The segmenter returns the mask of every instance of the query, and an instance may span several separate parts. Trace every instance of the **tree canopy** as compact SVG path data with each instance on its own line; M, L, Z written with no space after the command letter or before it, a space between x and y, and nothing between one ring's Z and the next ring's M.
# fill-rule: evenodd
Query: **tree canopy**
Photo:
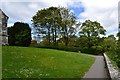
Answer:
M14 46L29 46L31 42L31 29L27 23L19 22L15 22L13 26L8 28L8 36L9 34L8 41L9 45Z
M40 34L42 38L46 38L48 45L50 46L51 44L56 46L57 44L58 46L58 40L62 38L64 39L66 47L67 45L68 47L69 41L69 36L72 35L75 29L73 26L76 23L74 15L66 8L62 7L48 7L50 8L45 8L41 10L38 10L38 11L32 18L33 23L34 27L39 34Z
M82 23L79 33L80 35L85 36L88 38L88 47L90 48L92 46L96 46L97 44L97 42L100 37L100 35L105 35L106 30L102 27L104 26L99 25L101 24L96 21L86 20L86 21Z

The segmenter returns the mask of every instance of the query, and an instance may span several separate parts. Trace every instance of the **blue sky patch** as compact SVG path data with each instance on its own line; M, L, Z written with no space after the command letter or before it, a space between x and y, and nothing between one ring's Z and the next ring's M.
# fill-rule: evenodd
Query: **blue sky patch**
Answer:
M76 17L77 19L79 15L79 14L85 11L84 7L80 4L78 4L80 5L76 7L72 6L68 6L68 9L72 10L74 13L73 13Z

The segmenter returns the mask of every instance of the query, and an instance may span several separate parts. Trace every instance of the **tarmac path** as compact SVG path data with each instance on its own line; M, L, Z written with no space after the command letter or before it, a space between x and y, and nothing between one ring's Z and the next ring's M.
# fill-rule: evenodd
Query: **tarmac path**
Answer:
M97 56L94 56L96 59L94 63L84 77L83 80L90 79L91 77L91 80L95 79L104 80L110 80L110 77L109 77L107 69L105 65L104 57L101 55Z

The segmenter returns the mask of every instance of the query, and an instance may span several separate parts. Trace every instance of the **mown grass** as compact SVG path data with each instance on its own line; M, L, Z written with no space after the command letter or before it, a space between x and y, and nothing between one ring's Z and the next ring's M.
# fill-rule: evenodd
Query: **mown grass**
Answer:
M89 69L94 62L95 58L86 55L82 55L78 53L62 51L49 49L37 48L18 47L4 46L3 46L2 49L2 77L5 78L82 78Z

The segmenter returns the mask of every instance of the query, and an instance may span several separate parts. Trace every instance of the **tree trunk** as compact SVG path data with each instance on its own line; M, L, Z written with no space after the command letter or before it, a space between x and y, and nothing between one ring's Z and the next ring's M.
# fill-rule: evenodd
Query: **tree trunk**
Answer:
M54 29L52 27L52 40L54 46Z
M48 29L48 44L50 47L50 26Z
M65 46L68 46L68 36L67 27L65 25Z
M57 45L56 40L57 35L56 28L55 26L55 47Z

